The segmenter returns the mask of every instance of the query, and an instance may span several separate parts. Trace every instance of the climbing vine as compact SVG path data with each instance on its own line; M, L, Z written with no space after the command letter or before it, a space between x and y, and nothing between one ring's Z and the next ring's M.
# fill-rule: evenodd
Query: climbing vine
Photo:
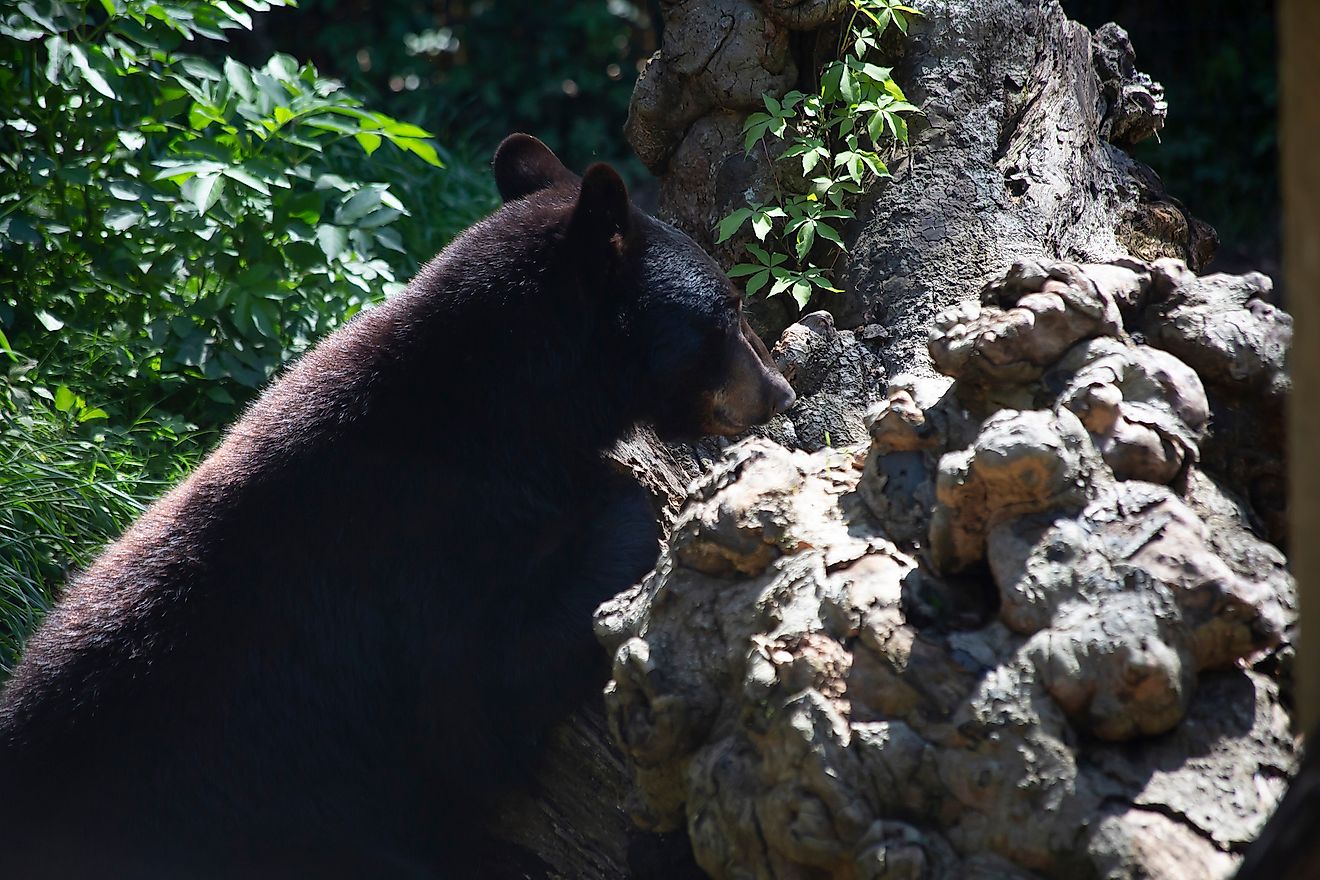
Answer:
M920 13L900 0L851 0L851 12L844 21L835 58L820 68L817 91L810 94L795 90L781 97L764 94L764 111L751 114L743 125L744 147L748 155L760 150L771 165L775 190L773 201L740 207L717 223L718 243L726 242L749 222L754 239L745 245L744 259L730 269L730 278L745 278L746 296L789 294L804 308L815 289L839 292L832 279L833 266L846 250L842 230L855 216L851 201L875 180L891 175L881 155L909 137L904 115L918 111L891 76L891 69L872 62L881 38L891 25L907 35L910 18Z

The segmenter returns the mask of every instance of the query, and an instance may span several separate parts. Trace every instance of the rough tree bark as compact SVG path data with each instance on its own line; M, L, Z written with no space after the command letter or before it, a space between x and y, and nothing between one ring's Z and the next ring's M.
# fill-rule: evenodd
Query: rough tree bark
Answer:
M871 191L852 238L845 293L786 329L775 351L801 402L762 433L727 450L673 450L640 436L617 456L652 488L673 532L655 575L598 611L597 634L614 659L605 701L614 753L594 706L558 734L539 795L512 807L504 828L526 860L511 874L574 877L680 876L627 825L689 838L698 864L713 878L1227 877L1273 807L1297 761L1286 695L1296 597L1286 566L1281 413L1289 386L1284 361L1292 330L1262 275L1197 277L1214 250L1214 232L1190 216L1125 149L1163 125L1162 88L1136 70L1126 34L1111 24L1093 34L1065 17L1057 0L927 0L909 41L894 45L897 78L925 115L888 183ZM766 162L742 156L740 122L762 95L802 86L845 4L834 0L665 0L665 43L638 83L627 135L661 182L661 214L708 245L714 221L769 186ZM760 316L765 327L789 323L771 309Z

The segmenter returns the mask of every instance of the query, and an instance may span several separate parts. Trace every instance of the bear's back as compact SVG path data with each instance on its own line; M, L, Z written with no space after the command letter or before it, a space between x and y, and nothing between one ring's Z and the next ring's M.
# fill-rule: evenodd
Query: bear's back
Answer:
M318 345L263 394L194 474L156 503L72 583L27 647L0 701L0 788L10 794L14 834L30 818L62 814L61 836L103 843L148 827L223 849L257 829L325 839L408 836L427 818L422 790L455 782L427 778L416 738L422 669L472 662L491 626L483 604L493 592L517 596L544 520L576 502L571 469L528 480L501 480L506 463L527 459L536 437L500 442L505 425L477 422L471 409L517 395L543 365L512 361L526 341L504 339L492 317L526 302L526 321L543 309L536 241L514 240L487 220L425 268L406 293L362 314ZM475 374L498 365L477 391L454 383L456 369ZM481 748L477 733L454 730L455 753ZM479 699L480 681L455 685L455 704ZM465 423L456 431L447 414L458 408ZM372 766L350 766L370 755Z

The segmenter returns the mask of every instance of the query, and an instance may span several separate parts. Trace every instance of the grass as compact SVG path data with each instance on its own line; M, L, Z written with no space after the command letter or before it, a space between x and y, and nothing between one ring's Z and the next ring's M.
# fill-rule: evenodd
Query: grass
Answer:
M93 434L61 413L36 403L21 411L0 412L0 682L9 675L27 637L50 608L57 593L70 574L83 567L143 511L151 500L180 479L198 461L203 447L198 437L178 434L164 424L142 421L123 431L102 430Z

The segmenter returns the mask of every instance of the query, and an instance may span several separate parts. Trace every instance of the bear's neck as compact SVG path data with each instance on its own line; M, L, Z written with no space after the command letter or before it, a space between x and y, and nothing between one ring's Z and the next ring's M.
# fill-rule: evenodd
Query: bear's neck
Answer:
M599 471L602 455L636 424L640 416L638 379L627 366L627 354L614 350L604 322L571 316L562 311L509 303L501 321L489 306L460 308L461 320L452 319L453 304L444 297L404 295L365 313L321 343L264 395L235 430L268 441L263 456L275 465L293 458L318 460L338 449L349 467L354 455L374 454L445 469L456 482L477 484L512 481L544 493L569 491Z

